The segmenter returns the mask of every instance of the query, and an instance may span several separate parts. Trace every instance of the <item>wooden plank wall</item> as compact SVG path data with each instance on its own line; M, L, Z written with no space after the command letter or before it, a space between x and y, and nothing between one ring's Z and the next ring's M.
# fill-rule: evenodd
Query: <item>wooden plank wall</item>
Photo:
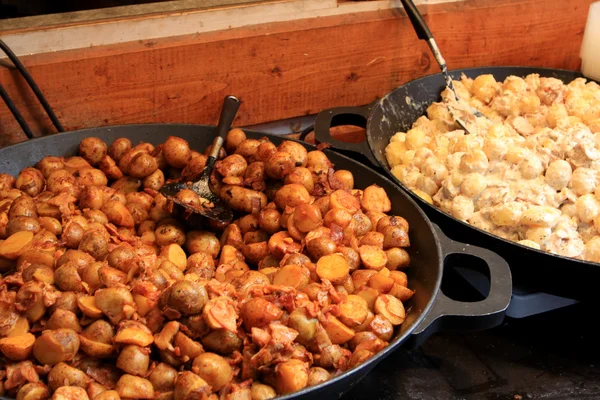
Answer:
M242 99L243 103L234 125L241 126L310 114L329 107L366 104L383 95L404 82L438 70L425 44L417 39L404 13L400 11L385 11L264 25L221 32L23 57L25 63L67 129L133 123L174 122L215 124L224 95L233 94ZM472 66L495 65L523 65L578 69L580 64L578 54L590 0L471 0L460 3L448 3L426 6L421 9L451 69ZM0 80L22 111L36 133L53 133L54 129L24 82L12 68L0 68ZM0 104L0 145L25 139L5 105Z

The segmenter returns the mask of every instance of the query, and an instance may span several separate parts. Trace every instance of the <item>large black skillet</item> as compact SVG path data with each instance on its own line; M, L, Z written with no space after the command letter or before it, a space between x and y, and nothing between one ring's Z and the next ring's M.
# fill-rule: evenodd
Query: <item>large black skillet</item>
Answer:
M410 245L411 266L407 271L409 278L409 287L416 291L410 302L407 318L388 347L363 364L323 384L284 397L285 399L314 398L337 398L346 392L383 359L405 342L412 347L417 346L436 330L477 330L491 328L501 323L512 294L511 275L507 263L495 253L485 249L456 242L448 239L437 226L433 225L422 211L410 197L385 177L347 157L331 151L326 151L336 168L351 170L354 175L356 188L362 188L375 183L384 188L392 200L393 213L405 217L410 225ZM134 143L145 141L155 144L164 142L169 135L181 137L187 140L193 149L202 151L211 143L215 133L214 127L194 125L133 125L88 129L48 136L0 149L0 172L15 175L22 169L32 165L44 157L50 155L58 156L75 155L81 139L94 135L110 143L118 137L127 137ZM492 285L488 298L479 302L460 302L450 299L441 292L440 287L444 265L462 263L465 259L487 265ZM266 136L276 144L282 141L281 137L248 131L247 136L254 138ZM308 144L304 144L310 151L316 148Z
M527 247L501 238L459 220L421 199L392 174L385 156L385 149L395 132L410 130L415 120L424 115L428 106L435 101L440 101L440 93L445 87L445 82L441 74L433 74L409 82L397 88L382 98L364 107L344 107L325 110L318 114L314 125L315 136L318 142L331 144L333 148L373 166L387 175L416 201L429 217L445 231L451 238L493 250L507 260L511 268L514 282L523 287L569 297L580 300L596 298L597 283L600 278L600 264L556 255ZM580 73L566 70L526 67L501 66L463 69L450 71L452 78L458 80L463 72L467 77L474 78L482 74L492 74L498 82L511 75L523 77L534 72L542 77L554 77L567 83L582 76ZM330 133L330 126L351 125L366 127L366 140L360 143L348 143L334 139Z

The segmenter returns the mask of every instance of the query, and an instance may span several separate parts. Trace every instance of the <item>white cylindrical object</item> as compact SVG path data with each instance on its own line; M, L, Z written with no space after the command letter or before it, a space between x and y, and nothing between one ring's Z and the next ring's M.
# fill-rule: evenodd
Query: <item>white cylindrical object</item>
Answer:
M583 75L591 79L600 80L600 0L590 5L589 11L584 34L580 52L580 56L582 61L581 70Z

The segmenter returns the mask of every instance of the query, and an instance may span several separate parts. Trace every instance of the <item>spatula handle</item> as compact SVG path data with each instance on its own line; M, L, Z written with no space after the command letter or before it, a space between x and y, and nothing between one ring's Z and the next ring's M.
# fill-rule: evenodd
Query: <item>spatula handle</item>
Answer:
M412 0L401 0L401 4L402 3L411 22L419 38L426 41L433 39L433 37L428 27L419 11Z
M240 100L234 96L229 95L225 97L221 111L216 134L211 147L211 151L209 155L203 175L211 175L214 164L223 145L226 136L230 129L234 119L240 106Z

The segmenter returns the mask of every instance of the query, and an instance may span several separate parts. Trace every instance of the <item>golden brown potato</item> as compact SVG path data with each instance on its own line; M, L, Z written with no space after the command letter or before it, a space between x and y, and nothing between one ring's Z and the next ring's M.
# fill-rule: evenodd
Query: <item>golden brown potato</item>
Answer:
M275 202L278 208L285 209L286 206L291 207L296 207L301 204L310 203L310 195L304 186L297 184L288 184L280 188L275 194Z
M277 395L274 389L270 386L256 382L253 382L251 388L251 400L263 400L272 399L276 397Z
M79 155L85 159L90 165L97 165L103 157L107 154L108 148L106 144L100 139L96 137L87 137L80 142L79 149Z
M126 138L118 138L109 146L108 150L108 154L111 158L117 162L121 159L124 154L132 148L132 144L130 140Z
M46 400L50 398L50 391L46 385L40 382L34 383L28 383L21 387L17 393L16 400ZM5 394L0 392L0 396Z
M36 164L36 168L41 172L44 178L48 177L52 171L64 168L64 163L62 157L46 156Z
M157 161L153 156L148 153L140 152L132 158L127 171L129 175L135 178L145 178L153 174L158 169L158 165Z
M17 178L15 183L15 187L23 192L28 195L34 197L41 193L45 187L45 180L43 174L38 169L32 168L24 168L19 174Z
M84 388L91 379L82 371L76 368L70 366L63 362L60 362L54 366L48 375L48 383L51 389L56 390L62 386L75 386Z
M276 151L265 163L265 173L269 178L274 179L281 180L288 174L292 171L295 166L295 161L289 153L280 151Z
M177 377L173 393L173 400L183 400L196 398L202 398L202 393L207 390L208 386L207 382L197 375L189 371L184 371Z
M11 219L18 217L30 217L37 218L38 214L34 200L30 197L26 195L21 195L13 201L8 212L8 218Z
M175 283L161 296L161 303L164 307L168 307L173 309L184 315L190 315L199 313L201 311L208 300L208 296L205 287L196 282L192 282L183 280Z
M108 243L105 237L94 232L89 233L84 235L81 240L78 247L79 250L89 254L97 260L103 260L108 254Z
M74 331L69 329L58 329L56 330L45 330L36 340L33 347L33 355L42 364L54 365L63 362L72 360L75 356L79 348L80 343L78 334Z
M307 153L307 162L306 166L312 173L319 174L326 174L332 165L325 153L319 150L314 150Z
M143 185L144 188L152 189L158 191L164 185L165 181L164 174L159 168L152 173L144 178Z
M121 192L125 194L132 192L137 192L140 188L142 184L142 180L126 176L121 177L111 184L111 188L116 191Z
M281 143L278 147L278 151L285 152L291 155L292 158L296 167L305 167L307 164L308 153L306 149L302 144L287 140Z
M46 323L46 328L49 329L70 329L78 333L82 331L81 326L77 317L73 312L66 310L62 309L58 309L53 312L51 316Z
M118 166L115 160L112 159L109 155L105 155L98 163L98 168L105 174L108 179L115 180L120 178L123 176L123 172L121 170Z
M96 305L113 323L117 323L124 319L129 319L135 311L135 303L131 294L128 289L121 287L111 287L97 290L94 295Z
M115 390L121 398L150 399L154 399L154 390L151 382L146 379L128 374L123 374L118 381Z
M242 130L231 129L210 182L236 213L233 222L218 222L189 217L158 192L167 179L195 180L204 169L210 148L191 150L184 139L172 137L157 146L144 142L134 145L127 139L118 139L108 147L96 138L83 140L79 156L64 158L49 156L19 174L18 180L0 173L0 270L6 278L16 271L4 303L15 304L15 312L4 313L7 328L0 327L0 352L9 362L30 361L41 382L10 391L20 399L63 398L114 400L122 398L184 399L188 398L266 399L316 385L369 359L386 346L406 316L403 303L413 297L404 268L410 264L407 221L402 217L386 215L389 197L381 187L354 189L354 176L347 170L335 170L323 151L307 151L302 144L285 140L277 147L266 138L248 139ZM274 342L292 356L273 362L263 358ZM259 369L265 363L273 365L271 369Z
M54 274L55 285L61 290L64 291L83 292L85 288L82 283L81 277L79 276L78 269L76 265L72 263L67 263L57 268Z
M170 166L177 168L184 168L191 158L191 153L188 142L181 138L170 136L165 142L163 147L162 152L166 160Z
M230 382L234 376L233 369L223 357L214 353L206 352L193 359L192 371L199 376L210 385L213 391L218 391Z
M232 154L241 143L246 140L246 136L242 129L234 128L229 131L226 136L224 146L227 153Z
M314 189L314 180L311 172L307 168L303 167L295 167L290 173L286 175L284 181L286 184L290 184L294 183L303 185L309 193L312 193Z
M245 139L237 145L234 153L242 156L250 163L256 161L256 153L261 143L260 141L253 139Z
M276 377L275 380L276 387L279 394L286 394L295 392L305 388L308 384L308 365L307 363L297 359L292 359L279 364L275 368Z
M36 233L40 231L41 227L39 220L37 218L29 217L17 217L9 220L8 224L6 226L6 234L9 236L21 231L30 231Z
M334 176L337 181L341 183L342 187L342 189L348 190L349 191L354 189L354 178L352 172L347 170L338 170L334 172Z
M52 396L52 400L89 400L87 393L83 388L75 386L62 386L57 389Z
M224 177L243 177L246 171L248 165L245 159L241 155L237 154L233 154L229 156L218 162L215 168L219 174Z
M256 157L256 160L263 162L267 162L277 151L277 147L272 143L268 141L264 142L263 142L258 146L255 157Z
M388 261L386 267L391 271L399 269L404 269L410 265L410 257L408 253L404 249L397 247L392 247L385 251L387 256Z
M271 234L275 233L280 230L280 223L281 213L277 209L273 208L263 208L260 213L258 218L258 222L261 229L266 232Z
M410 239L407 230L402 226L388 226L383 229L384 241L383 245L385 250L394 247L410 247Z
M129 374L139 376L145 376L148 370L150 363L150 349L141 347L134 345L128 345L123 348L119 354L116 365L120 369Z
M247 213L259 212L267 203L267 198L265 194L260 192L236 186L228 185L223 185L219 192L220 196L232 209Z
M337 249L337 246L335 242L329 238L325 237L320 237L314 239L307 242L306 247L309 254L314 261L318 260L322 257L336 253Z
M241 350L242 344L242 340L235 334L224 329L219 329L212 331L201 339L202 344L207 350L215 352L222 355L228 355L237 350Z

